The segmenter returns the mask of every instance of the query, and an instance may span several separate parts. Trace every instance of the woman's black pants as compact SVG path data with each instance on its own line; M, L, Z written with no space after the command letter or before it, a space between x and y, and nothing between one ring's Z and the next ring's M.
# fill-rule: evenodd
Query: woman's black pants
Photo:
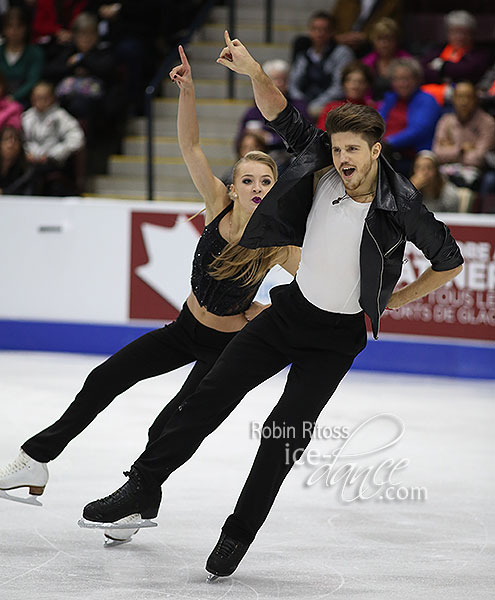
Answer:
M309 442L317 418L350 367L355 357L366 346L366 333L363 312L354 315L332 313L319 309L306 300L294 280L290 285L276 287L271 293L272 306L264 311L238 334L221 355L211 370L204 378L196 391L181 403L178 410L167 421L162 435L149 444L135 464L149 487L160 486L170 474L192 456L205 437L217 428L251 389L292 363L283 394L264 423L263 431L277 431L277 427L283 427L292 434L285 436L263 435L257 455L234 511L225 524L223 530L235 539L250 543L266 518L284 479Z
M169 372L195 361L196 363L178 394L165 407L160 413L149 430L149 444L161 435L167 422L183 401L187 397L195 391L199 383L212 367L221 352L237 333L220 332L205 326L198 322L185 304L176 321L164 327L145 334L123 348L93 370L87 378L82 388L64 414L53 424L25 442L21 448L31 457L40 462L50 462L63 451L69 442L85 429L117 396L142 380Z

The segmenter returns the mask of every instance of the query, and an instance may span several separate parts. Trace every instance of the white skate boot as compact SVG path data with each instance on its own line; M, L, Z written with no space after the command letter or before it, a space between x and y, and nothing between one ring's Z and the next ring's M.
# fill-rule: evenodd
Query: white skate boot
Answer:
M42 495L49 477L46 463L41 463L29 457L22 449L17 458L6 466L0 469L0 498L33 505L42 506L36 497ZM30 497L20 497L15 495L7 494L6 490L28 487L29 491Z

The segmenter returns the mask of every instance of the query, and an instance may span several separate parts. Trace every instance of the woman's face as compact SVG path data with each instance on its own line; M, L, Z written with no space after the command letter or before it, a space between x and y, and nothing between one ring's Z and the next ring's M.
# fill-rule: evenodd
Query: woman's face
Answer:
M11 19L7 21L4 27L4 35L6 39L6 43L9 44L19 45L25 43L26 37L26 25L20 21L16 19Z
M14 161L19 155L21 151L21 145L20 141L18 137L13 131L8 130L4 132L0 141L0 149L3 160L7 160Z
M448 43L454 46L454 47L469 48L471 47L473 42L472 31L469 27L457 26L449 26L447 35Z
M414 174L420 176L424 180L426 184L432 183L436 175L436 168L432 160L426 157L419 156L416 160L414 164Z
M398 95L400 98L407 99L416 91L418 84L414 73L407 67L400 66L395 68L391 77L392 88Z
M374 40L373 44L376 51L380 58L389 58L394 56L397 48L397 42L395 36L380 36Z
M236 172L234 182L231 190L238 195L236 202L239 202L242 209L249 213L253 212L262 201L264 197L275 183L275 178L271 168L267 164L256 161L245 161L240 164Z
M350 100L361 100L365 95L368 89L368 83L365 77L361 71L355 71L350 73L349 73L345 79L343 86L344 88L345 97Z

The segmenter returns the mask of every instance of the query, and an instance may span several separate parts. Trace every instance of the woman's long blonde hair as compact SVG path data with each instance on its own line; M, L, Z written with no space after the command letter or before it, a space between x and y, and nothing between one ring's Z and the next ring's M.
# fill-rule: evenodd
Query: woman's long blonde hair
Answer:
M235 242L229 242L219 255L214 258L209 271L216 280L230 279L242 282L241 286L251 286L260 282L274 265L287 260L290 250L286 247L277 247L250 249L240 246ZM265 163L271 170L276 181L278 175L277 165L274 160L266 153L259 151L251 151L237 161L233 168L233 181L235 181L239 168L244 163L250 161Z

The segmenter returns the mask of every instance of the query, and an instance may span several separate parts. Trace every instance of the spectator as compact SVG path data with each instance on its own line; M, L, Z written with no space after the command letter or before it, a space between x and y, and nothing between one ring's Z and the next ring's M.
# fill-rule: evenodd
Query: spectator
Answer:
M301 50L296 54L289 78L289 94L293 99L304 100L308 105L308 111L313 118L317 118L324 105L331 101L342 97L341 76L343 68L354 58L352 51L348 47L337 44L334 38L334 20L327 12L317 12L309 20L309 35L310 45L307 49Z
M0 70L6 77L8 84L7 92L15 100L25 106L29 104L29 98L34 85L40 80L43 67L43 52L36 46L28 44L28 26L23 11L18 7L13 7L8 10L4 18L3 30L5 41L0 47Z
M39 192L43 194L54 195L66 195L74 193L72 189L68 192L64 180L64 169L70 156L82 148L84 144L84 134L76 119L57 104L52 84L45 82L40 82L34 89L32 95L32 107L22 115L22 124L25 137L25 148L27 159L34 168Z
M420 64L414 58L399 58L392 62L390 68L390 74L393 91L386 93L383 103L378 110L386 123L386 134L384 140L393 154L397 170L405 175L409 175L413 159L417 152L424 149L431 149L435 127L440 115L440 107L433 97L419 89L419 85L422 73Z
M236 161L243 157L249 152L254 151L259 151L267 153L268 149L263 135L256 131L245 131L245 133L240 137L236 143L236 150L237 156ZM225 172L221 179L222 182L228 187L232 182L232 167L229 170Z
M453 97L454 113L443 115L438 124L435 134L433 148L442 166L441 170L452 181L458 185L475 188L485 164L485 155L494 148L495 138L495 120L486 112L479 108L475 89L472 83L468 81L458 83L455 88Z
M485 73L477 86L478 94L482 107L493 116L495 116L495 64L493 64Z
M0 132L0 194L24 195L32 192L33 169L28 165L23 148L21 131L11 126L6 126Z
M458 212L459 208L461 190L444 178L440 171L437 157L432 151L424 150L418 153L414 162L413 173L410 179L413 184L418 190L422 192L423 202L428 209L434 212Z
M385 17L391 19L397 23L400 23L402 16L402 0L337 0L333 13L335 24L336 38L338 43L347 45L358 51L365 46L372 29L376 22Z
M344 99L332 101L325 106L320 114L317 125L321 130L326 130L325 125L326 116L329 111L348 102L365 105L374 106L374 102L370 99L370 90L373 80L371 72L367 66L357 60L348 64L344 69L342 73L342 85L344 92Z
M103 121L117 115L122 105L121 100L114 95L112 87L115 63L112 51L108 48L99 47L98 25L96 17L88 13L81 13L73 23L73 43L66 46L63 50L47 67L45 72L48 79L54 83L58 83L56 90L56 94L62 106L78 119L84 122L88 132L88 136L92 138L95 131L95 119L99 117Z
M487 52L475 47L473 37L476 26L476 20L471 14L463 10L449 12L446 17L447 35L447 44L442 48L426 55L423 59L424 73L426 83L441 84L448 84L460 81L470 81L474 83L478 81L489 66L489 56Z
M373 89L373 96L374 100L381 100L386 92L390 90L391 86L389 75L389 70L391 62L396 58L409 57L409 53L399 48L399 29L396 22L392 19L388 18L383 18L375 23L370 32L370 38L373 44L374 50L362 58L362 62L370 68L374 76Z
M71 26L76 18L85 8L89 0L36 0L32 24L32 38L35 43L46 44L53 42L57 44L69 44L72 40Z
M268 150L281 149L285 148L283 141L275 132L272 128L267 125L266 121L256 105L254 105L246 111L241 119L239 130L236 139L236 148L241 138L246 131L254 131L264 137ZM298 110L304 117L308 118L305 101L293 99L288 92L288 85L289 65L285 60L276 59L268 61L263 64L263 69L273 81L277 87Z
M10 99L7 95L8 84L6 78L0 70L0 129L8 125L15 127L17 129L21 129L21 115L23 111L23 106L14 100Z
M168 17L167 22L163 24L166 29L174 23L170 18L175 7L168 3L163 3L159 0L122 0L118 3L100 0L96 4L96 8L100 21L99 26L100 34L104 39L108 39L114 51L117 62L124 68L126 99L130 106L131 113L143 114L144 90L147 82L151 80L156 70L156 58L155 43L161 24L161 6Z

